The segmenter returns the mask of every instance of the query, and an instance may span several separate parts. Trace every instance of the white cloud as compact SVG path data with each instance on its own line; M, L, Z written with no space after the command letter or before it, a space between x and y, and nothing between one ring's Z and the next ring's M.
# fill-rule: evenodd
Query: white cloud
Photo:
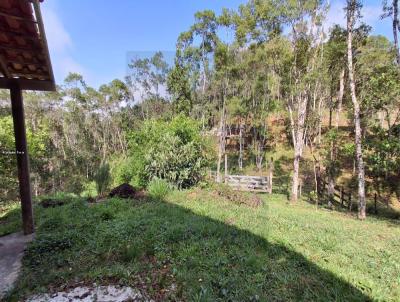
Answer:
M53 9L47 6L43 6L43 14L45 26L46 34L48 41L52 47L52 50L56 52L64 52L72 48L72 42L71 38L69 34L64 27L61 21Z
M87 76L87 70L75 60L73 56L74 45L70 35L64 26L59 16L58 16L54 2L50 5L45 5L52 2L48 1L41 5L42 9L45 29L52 63L53 70L57 83L61 83L69 72L77 72Z

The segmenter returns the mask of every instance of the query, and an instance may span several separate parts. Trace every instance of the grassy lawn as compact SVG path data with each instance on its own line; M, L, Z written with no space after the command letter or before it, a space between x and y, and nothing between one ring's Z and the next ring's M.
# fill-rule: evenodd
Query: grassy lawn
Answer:
M120 283L134 286L144 290L157 300L222 301L400 301L400 226L397 221L369 218L363 223L345 214L318 209L306 203L291 206L287 204L283 195L263 195L266 204L259 208L233 205L211 191L197 189L192 191L171 193L164 202L139 202L111 199L102 204L88 205L83 200L75 199L63 206L44 209L36 205L37 234L24 259L23 272L15 290L8 299L13 301L31 293L58 289L66 284L75 284L79 282ZM15 218L19 218L18 209L9 207L9 211L0 218L0 235L12 229L6 225L12 224Z

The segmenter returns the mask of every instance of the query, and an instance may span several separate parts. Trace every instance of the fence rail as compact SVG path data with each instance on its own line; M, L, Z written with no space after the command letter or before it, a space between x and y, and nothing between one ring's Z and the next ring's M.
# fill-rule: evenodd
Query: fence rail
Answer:
M259 176L237 175L228 175L224 177L224 179L226 184L233 188L237 190L243 191L260 192L264 192L268 193L272 191L270 189L271 184L269 180L269 177L265 176ZM216 171L210 171L210 176L216 180Z
M258 176L233 175L226 175L225 180L226 184L234 188L235 189L242 191L263 192L269 192L269 184L268 177Z
M332 194L333 200L331 201L338 203L341 207L346 208L350 211L352 211L353 206L353 202L352 195L350 191L346 192L343 186L338 187L334 185L333 190L333 196ZM321 181L321 195L325 195L328 199L330 197L329 194L329 185L323 178ZM378 197L376 192L374 193L374 197L373 210L376 215L378 212L377 203L378 205ZM334 198L338 198L338 200L336 199Z
M335 186L333 188L332 196L333 200L331 201L339 203L343 208L348 208L351 212L353 204L351 192L346 192L343 186L339 187ZM322 186L321 187L321 193L326 195L329 199L329 185L326 181L322 179L321 182ZM334 199L338 197L338 200Z

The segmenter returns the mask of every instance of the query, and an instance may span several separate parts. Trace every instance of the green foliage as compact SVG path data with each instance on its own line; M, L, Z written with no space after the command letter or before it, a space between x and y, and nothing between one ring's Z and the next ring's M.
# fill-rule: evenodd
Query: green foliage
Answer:
M103 163L98 169L95 175L94 176L94 180L96 184L96 188L99 195L103 195L109 187L109 186L111 182L110 165L107 163Z
M0 237L9 234L17 232L22 229L21 212L21 207L20 202L0 201Z
M367 174L374 178L374 187L379 193L383 190L389 193L395 192L400 201L400 196L399 185L400 177L399 173L400 169L400 147L399 132L400 126L398 125L389 130L386 130L379 127L373 127L371 133L369 133L366 143L366 151Z
M62 284L81 281L101 283L108 279L126 285L137 286L137 276L141 276L148 294L166 301L195 301L199 298L211 301L318 301L398 301L400 296L400 286L398 282L400 231L395 220L383 220L370 217L361 223L346 215L329 211L316 211L315 206L301 202L295 207L287 207L284 195L263 195L264 204L256 209L235 204L211 191L195 190L189 192L175 191L167 197L167 202L134 203L124 200L110 199L103 203L89 206L78 199L59 207L45 209L38 207L36 219L37 229L35 240L27 249L23 262L23 271L9 300L25 300L28 296ZM20 215L14 215L13 219L20 222Z
M192 98L190 86L188 70L178 62L176 62L174 68L168 73L167 82L168 91L172 95L173 99L173 105L176 113L180 113L189 114L192 109Z
M4 199L14 199L18 195L17 190L17 168L15 151L14 134L13 122L11 116L0 116L0 183L2 184L0 187L0 201ZM30 161L31 171L34 172L34 179L41 176L38 175L45 164L45 158L48 152L47 147L49 143L49 131L47 125L43 124L36 127L34 132L28 123L26 131Z
M172 187L169 183L162 179L154 178L154 179L150 181L147 187L147 190L151 198L155 200L159 200L159 201L163 200L172 189Z
M14 139L13 132L13 125L11 117L0 117L0 180L1 186L0 193L0 200L9 197L9 193L13 193L10 188L16 187L17 183L16 166L16 156L12 153L15 149ZM15 196L17 194L11 194Z
M197 122L180 114L170 122L158 120L154 120L146 121L140 130L131 133L130 140L130 169L131 181L137 179L140 186L145 186L154 178L164 179L179 188L186 188L194 185L200 181L206 168L210 161L210 152L205 140L200 134Z
M80 194L80 196L85 197L94 197L98 195L97 186L97 185L95 181L91 181L83 184L83 190Z

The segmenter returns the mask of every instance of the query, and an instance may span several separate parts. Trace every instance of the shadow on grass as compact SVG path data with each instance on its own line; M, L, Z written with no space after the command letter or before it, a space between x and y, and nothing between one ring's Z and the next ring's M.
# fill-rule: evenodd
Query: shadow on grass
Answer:
M286 246L269 242L266 234L265 238L233 226L231 221L224 222L196 214L181 206L165 202L149 202L138 205L128 201L114 199L102 204L88 206L82 202L75 203L60 207L47 209L40 214L36 239L30 246L24 258L24 271L16 289L8 299L17 299L31 291L38 291L42 289L57 288L74 280L87 280L101 282L110 281L140 287L145 283L147 292L156 300L219 301L369 301L370 298L344 280L321 268ZM201 212L206 213L207 209L202 207ZM269 221L265 221L267 230Z

